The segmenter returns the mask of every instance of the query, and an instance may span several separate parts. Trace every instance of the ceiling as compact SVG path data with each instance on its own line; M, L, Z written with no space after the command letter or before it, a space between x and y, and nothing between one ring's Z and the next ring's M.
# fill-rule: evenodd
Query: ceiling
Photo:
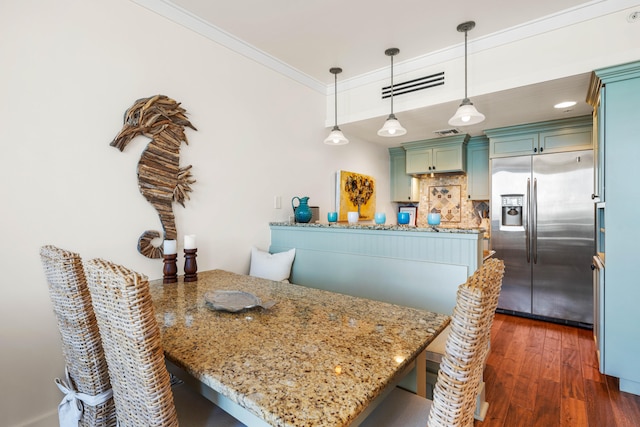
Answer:
M328 70L336 65L344 69L338 81L354 78L384 69L388 72L389 58L383 53L387 47L399 47L400 53L394 60L396 64L464 43L464 36L456 30L458 24L470 20L476 21L476 27L469 32L469 40L502 32L528 24L578 14L583 8L604 1L564 0L543 0L519 2L515 8L512 0L486 0L481 2L465 0L434 1L418 0L251 0L229 1L191 0L134 0L148 7L150 3L167 3L265 54L266 58L309 78L310 82L324 88L333 84L333 76ZM585 102L589 79L589 72L580 75L481 96L471 96L473 103L487 118L484 123L460 129L472 135L481 134L483 129L589 114L592 108ZM459 105L455 102L396 114L408 132L403 138L379 138L376 133L385 117L340 125L347 138L353 136L388 146L396 146L402 142L435 137L434 131L449 128L447 122ZM553 109L553 104L565 100L573 100L579 103L567 111Z

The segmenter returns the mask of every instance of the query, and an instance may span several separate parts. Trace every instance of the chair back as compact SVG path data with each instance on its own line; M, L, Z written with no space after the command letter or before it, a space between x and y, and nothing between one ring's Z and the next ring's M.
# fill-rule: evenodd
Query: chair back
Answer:
M97 322L94 313L80 255L47 244L40 249L40 256L47 281L50 295L62 340L62 348L65 360L69 385L57 379L58 384L64 384L64 388L71 388L75 391L88 396L97 396L107 392L111 389L107 364L105 359ZM113 398L109 399L93 406L85 402L81 404L82 412L78 413L80 427L116 427L116 414Z
M101 259L95 259L85 262L85 269L89 288L109 370L115 403L120 427L173 427L178 425L177 416L170 383L170 377L165 365L160 332L155 316L147 278L143 275Z
M504 262L493 258L486 261L458 290L456 304L451 320L451 329L446 341L445 352L439 370L428 420L428 427L455 427L459 426L470 427L474 426L474 413L477 393L482 380L482 373L489 349L491 328L504 274Z

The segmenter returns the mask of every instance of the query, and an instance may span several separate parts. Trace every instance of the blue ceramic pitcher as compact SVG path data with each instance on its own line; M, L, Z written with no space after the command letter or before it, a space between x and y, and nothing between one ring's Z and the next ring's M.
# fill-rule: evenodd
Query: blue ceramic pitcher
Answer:
M312 213L308 205L308 201L309 197L296 197L298 196L292 198L292 207L295 214L295 221L301 223L308 223L312 217ZM298 206L294 206L294 202L297 198L298 202Z

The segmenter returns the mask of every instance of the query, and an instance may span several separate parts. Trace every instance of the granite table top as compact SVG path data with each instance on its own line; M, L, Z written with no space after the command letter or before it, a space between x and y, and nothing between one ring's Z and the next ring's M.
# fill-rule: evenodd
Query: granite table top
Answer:
M165 284L160 280L149 282L155 311L163 336L163 348L167 358L202 382L273 426L347 426L404 371L449 322L448 316L421 310L349 296L317 289L241 275L221 270L199 272L197 282ZM237 312L215 311L207 307L204 298L205 291L217 290L238 290L252 293L264 302L273 300L277 303L269 309L257 308Z
M342 229L365 230L380 230L393 231L414 232L437 233L470 234L484 234L486 229L480 227L474 228L460 228L436 226L434 227L419 227L403 225L366 223L350 224L346 222L328 223L300 223L278 222L269 222L269 226L307 227L312 228Z

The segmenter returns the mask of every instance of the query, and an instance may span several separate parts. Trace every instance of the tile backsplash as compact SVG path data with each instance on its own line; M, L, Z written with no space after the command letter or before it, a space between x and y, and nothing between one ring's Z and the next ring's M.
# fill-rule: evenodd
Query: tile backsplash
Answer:
M465 174L436 174L433 178L428 175L423 175L419 177L420 198L418 208L417 227L428 227L427 220L427 213L440 209L442 217L440 227L465 228L483 227L487 230L485 237L489 237L490 222L489 217L489 201L476 201L468 200L467 185L467 178Z

